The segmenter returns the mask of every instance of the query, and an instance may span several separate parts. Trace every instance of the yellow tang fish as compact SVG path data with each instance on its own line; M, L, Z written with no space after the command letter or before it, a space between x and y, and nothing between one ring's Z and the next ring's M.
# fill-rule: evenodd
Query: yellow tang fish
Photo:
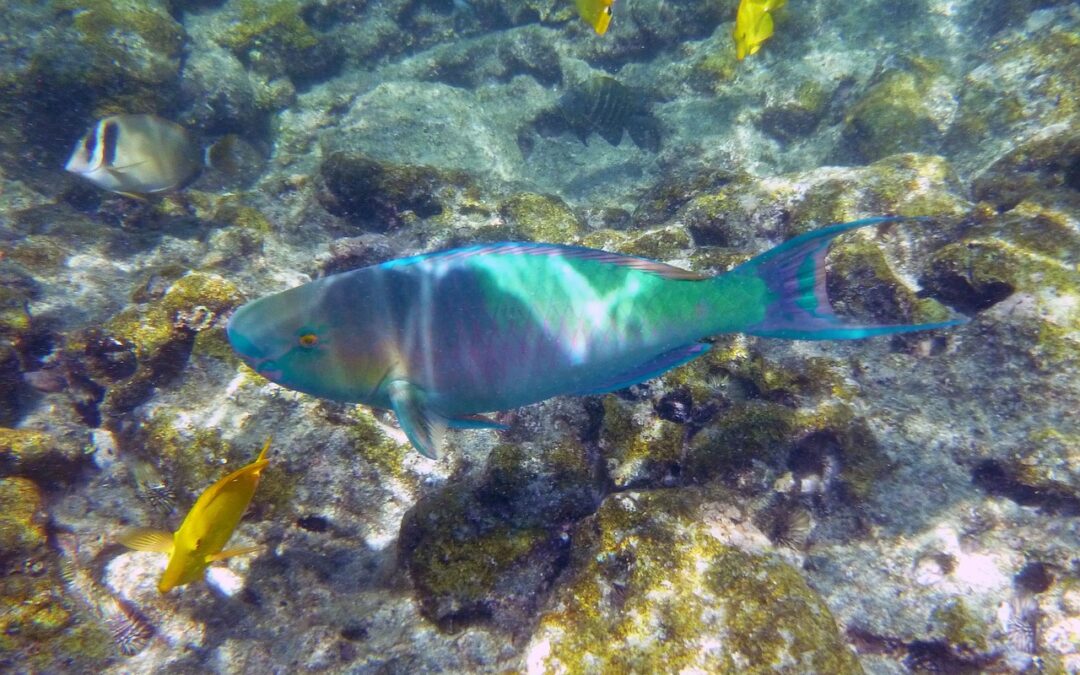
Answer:
M612 6L615 0L576 0L576 7L579 14L583 20L593 27L597 34L603 35L607 30L612 17Z
M272 442L268 438L256 460L220 479L201 494L179 528L175 533L151 529L138 529L120 536L120 543L135 550L166 553L171 557L158 585L159 592L165 593L178 586L200 579L209 563L258 550L258 545L224 550L257 488L262 470L269 464L265 456Z
M733 36L736 46L737 59L742 60L748 55L755 54L764 42L773 35L773 20L770 12L785 5L787 0L741 0L737 13Z

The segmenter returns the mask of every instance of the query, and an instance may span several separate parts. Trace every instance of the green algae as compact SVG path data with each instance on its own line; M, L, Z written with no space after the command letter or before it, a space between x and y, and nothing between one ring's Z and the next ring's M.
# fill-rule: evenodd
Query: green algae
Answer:
M790 450L795 439L798 421L796 411L787 406L762 400L750 400L726 410L695 436L686 449L685 468L686 475L700 481L705 481L725 474L738 467L746 465L752 459L778 466Z
M793 568L775 559L742 551L718 539L703 521L703 494L693 490L659 490L646 493L625 493L607 498L595 515L584 521L574 530L575 550L565 583L556 593L533 638L533 646L545 644L537 664L543 672L659 672L699 671L763 673L794 666L805 672L861 673L857 661L844 645L829 610Z
M232 4L238 9L238 15L217 38L219 43L239 54L246 55L249 51L270 46L279 46L291 51L301 52L314 47L319 43L318 37L301 17L302 3L292 0L272 0L268 2L256 0L240 0Z
M551 536L542 529L521 529L500 527L462 541L453 535L428 538L414 551L410 561L412 577L422 595L436 596L450 601L456 613L468 612L486 601L504 574L522 561L531 551Z
M892 70L883 75L852 108L846 117L843 137L858 157L866 162L903 152L931 150L942 137L934 115L927 102L934 78L919 72Z
M497 504L500 515L517 528L548 528L576 520L593 512L596 505L596 495L601 489L601 483L596 471L589 459L589 452L581 443L573 439L561 439L552 443L500 443L489 454L482 480L476 490L477 498L491 504Z
M957 647L985 651L987 647L987 634L991 632L990 627L976 617L967 607L962 598L957 597L934 608L930 616L930 620L940 631L942 635L952 646Z
M200 272L191 272L177 279L161 298L126 308L106 322L100 332L93 329L71 336L65 350L98 380L109 383L101 409L109 417L121 414L138 405L151 395L154 388L180 372L197 344L201 355L235 361L226 344L225 328L217 319L243 299L234 284L219 276ZM112 375L94 370L96 362L115 365L120 355L114 354L104 359L94 352L103 345L114 352L124 351L131 366Z
M565 544L558 531L548 527L518 525L508 521L488 493L476 491L469 485L457 485L423 499L403 520L399 544L424 615L444 630L453 632L471 624L490 621L501 630L513 633L522 628L523 617L528 617L560 567L561 550Z
M41 491L33 481L22 477L0 478L0 559L23 554L44 546L45 540L43 502Z
M177 76L181 53L186 37L183 27L172 18L164 5L154 0L53 0L52 7L57 14L70 13L75 38L89 56L81 63L50 62L55 57L45 53L35 67L52 88L70 88L76 92L91 91L95 97L106 91L106 96L94 101L94 117L134 111L154 111L166 104L171 91L164 84Z
M825 86L815 80L806 80L799 84L790 96L770 105L762 111L761 126L769 134L783 141L789 141L812 133L826 113L830 98L830 93Z
M887 157L842 177L831 178L813 185L792 204L789 237L829 224L852 221L871 213L891 213L907 216L927 216L953 218L965 216L970 211L970 204L960 196L959 180L951 166L942 156L906 153Z
M137 357L141 361L152 359L168 344L178 339L178 333L184 333L189 327L184 323L198 314L203 314L202 320L208 323L216 316L240 303L242 297L234 284L220 276L198 272L192 272L176 280L161 299L142 306L125 309L106 323L105 328L106 333L133 346Z
M1074 93L1080 86L1080 35L1064 26L1052 25L1036 34L1015 34L998 41L987 50L986 65L970 73L964 80L955 121L950 132L950 141L955 145L975 145L995 137L1010 137L1016 135L1016 125L1029 122L1044 128L1059 122L1075 124L1080 108Z
M644 484L657 484L681 462L686 432L680 425L664 420L651 419L647 421L638 421L632 415L626 404L616 397L608 396L603 398L604 417L601 429L601 446L608 463L608 476L618 490Z
M465 192L473 186L473 180L467 172L441 169L431 166L399 163L371 158L361 153L339 152L329 154L320 167L320 189L317 195L322 205L332 214L346 219L356 225L375 231L384 231L408 224L415 225L420 219L430 219L436 224L444 225L451 221L450 199L455 192Z
M581 222L566 203L556 196L528 193L518 193L501 202L499 213L506 220L506 226L515 236L531 241L558 243L567 243L575 241L582 231Z
M55 556L47 547L45 527L46 515L41 491L33 481L20 477L0 478L0 655L17 655L30 672L58 672L62 669L90 667L103 662L113 655L113 641L102 625L94 621L85 621L70 598L64 593Z
M84 448L70 439L31 429L15 429L0 427L0 475L12 473L32 478L49 484L72 478L78 473L80 464L85 458Z
M823 601L818 597L794 568L778 560L730 549L718 556L707 579L713 591L729 598L726 622L736 664L752 664L744 670L740 667L738 672L774 672L776 668L794 662L796 670L809 672L856 673L861 671L855 656L849 652L837 632L836 624Z
M405 459L412 450L409 444L396 442L381 428L370 411L362 406L356 406L349 412L346 433L355 452L383 478L391 478L413 488L418 487L416 477L406 470Z
M913 291L907 288L891 268L880 246L863 238L852 238L833 246L830 256L833 271L829 291L829 298L835 308L846 310L863 323L897 324L908 323L918 299Z

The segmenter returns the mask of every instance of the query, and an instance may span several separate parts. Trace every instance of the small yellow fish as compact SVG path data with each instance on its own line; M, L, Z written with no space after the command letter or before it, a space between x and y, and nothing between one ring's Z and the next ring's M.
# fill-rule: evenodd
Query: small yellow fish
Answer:
M733 36L736 46L736 55L738 60L742 60L748 55L755 54L766 40L772 36L774 27L771 12L785 5L787 0L741 0L737 13Z
M220 479L201 494L176 533L144 528L131 531L120 537L120 543L135 550L165 553L171 557L158 585L159 592L163 593L201 578L209 563L258 550L258 545L224 550L226 544L237 526L257 487L262 470L269 464L265 457L271 442L268 438L256 460Z
M597 34L603 35L608 29L612 16L612 6L615 0L575 0L578 13L584 21L593 27Z

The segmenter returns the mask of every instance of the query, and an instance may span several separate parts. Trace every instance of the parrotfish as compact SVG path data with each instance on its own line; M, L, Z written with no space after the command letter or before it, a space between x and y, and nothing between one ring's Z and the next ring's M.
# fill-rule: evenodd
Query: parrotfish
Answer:
M257 545L229 549L225 548L255 492L263 470L270 462L265 458L271 443L269 438L255 461L225 476L206 489L196 501L179 528L174 533L146 528L137 529L123 534L119 539L120 543L135 550L169 554L169 561L158 585L160 593L166 593L176 587L200 579L210 563L259 550Z
M575 0L576 7L580 17L587 23L592 26L597 34L603 35L608 29L612 16L612 7L615 0Z
M736 20L733 32L733 36L736 46L736 55L738 60L742 60L748 55L755 54L766 40L772 36L774 28L771 12L785 5L787 0L741 0L737 10Z
M710 336L737 331L759 336L810 340L849 339L953 326L957 321L910 325L862 325L845 323L833 313L825 293L824 257L833 238L851 229L903 219L880 217L829 226L797 237L714 278L658 262L586 248L538 243L485 244L400 259L329 276L242 305L231 318L226 332L233 348L254 371L283 386L324 398L393 410L410 442L425 456L438 458L446 428L497 428L501 425L478 415L534 403L555 396L611 392L652 378L706 353Z

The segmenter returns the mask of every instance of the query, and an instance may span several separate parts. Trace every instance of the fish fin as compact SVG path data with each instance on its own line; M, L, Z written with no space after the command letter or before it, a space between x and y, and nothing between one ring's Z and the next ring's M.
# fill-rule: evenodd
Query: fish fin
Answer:
M115 175L146 163L149 160L144 160L122 165L116 165L114 164L106 167L106 170Z
M173 533L150 528L136 528L123 533L118 538L119 543L133 550L171 554L173 550Z
M627 130L630 135L632 141L641 149L655 153L659 151L660 145L660 130L659 125L653 117L645 115L640 115L635 117L627 127Z
M272 436L268 436L260 452L255 461L256 462L269 462L265 458L268 451L271 445L272 440Z
M509 428L508 426L489 419L481 415L468 415L455 418L448 419L448 426L452 428L465 429L486 429L505 430Z
M709 350L711 346L706 343L696 343L680 347L661 354L630 370L619 374L600 384L583 391L574 392L574 395L587 395L608 393L654 378L671 369L684 364L700 356Z
M214 554L208 555L205 559L207 563L215 562L236 556L243 555L259 551L263 548L260 544L247 546L227 549Z
M772 36L774 32L774 22L771 14L767 12L762 15L762 16L757 25L754 35L759 44L763 42Z
M392 408L396 415L402 429L414 447L424 456L436 460L441 457L443 438L450 421L442 415L426 407L424 400L425 394L420 388L405 380L397 380L390 383L388 387Z
M610 144L613 146L619 146L623 137L624 129L622 125L616 126L610 126L602 129L598 129L598 133Z
M928 221L925 217L896 217L869 218L847 223L836 224L798 236L744 263L728 274L755 275L765 283L769 300L763 320L739 330L753 335L805 340L850 339L934 329L966 323L964 319L922 324L864 325L843 322L833 311L827 296L824 260L832 240L844 232L876 224L901 221Z
M145 196L135 193L120 191L114 191L115 193L128 198L143 202L148 202L149 200Z
M493 254L514 255L561 256L566 258L592 260L603 263L623 266L654 274L667 279L697 281L713 279L714 277L687 270L671 265L653 260L588 248L553 244L526 242L499 242L501 243L484 244L395 260L383 263L382 267L398 267L430 260Z

